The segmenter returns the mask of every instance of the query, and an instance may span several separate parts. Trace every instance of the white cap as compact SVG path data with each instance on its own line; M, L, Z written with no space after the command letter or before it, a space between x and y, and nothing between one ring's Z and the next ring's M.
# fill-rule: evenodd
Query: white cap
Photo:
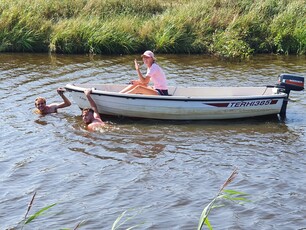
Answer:
M148 50L144 52L141 56L141 57L145 56L146 57L153 58L151 59L156 60L154 56L154 53L152 51Z

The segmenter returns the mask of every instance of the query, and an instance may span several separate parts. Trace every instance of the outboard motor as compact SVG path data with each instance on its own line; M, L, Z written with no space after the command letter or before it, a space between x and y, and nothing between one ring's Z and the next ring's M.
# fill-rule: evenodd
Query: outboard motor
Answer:
M281 87L279 88L284 88L284 92L288 94L289 94L291 90L298 91L304 90L304 77L298 76L299 75L287 74L280 74L279 77L278 82L280 83L277 85Z
M278 83L276 87L287 94L287 98L288 99L284 100L280 113L281 118L284 119L286 116L286 111L289 95L291 90L295 91L299 91L304 90L304 77L292 74L280 74L279 76Z

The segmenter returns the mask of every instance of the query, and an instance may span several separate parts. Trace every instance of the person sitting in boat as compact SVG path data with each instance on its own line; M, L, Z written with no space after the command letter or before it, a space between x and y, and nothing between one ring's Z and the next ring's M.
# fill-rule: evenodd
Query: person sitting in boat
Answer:
M147 67L147 71L145 76L143 76L139 69L140 67L136 59L134 60L135 66L139 79L140 80L131 80L130 85L123 89L120 93L136 94L157 95L168 95L168 93L167 80L163 70L162 69L156 62L156 60L153 52L149 50L146 50L141 56L144 63ZM153 88L149 86L148 85L150 81L151 79L154 85L154 87Z
M84 92L90 104L91 108L84 108L82 111L82 119L87 126L87 129L90 131L95 131L104 126L105 126L105 124L102 120L99 114L96 104L92 98L90 94L92 93L92 90L90 89L85 89Z
M64 95L65 89L61 88L58 88L57 91L58 94L62 97L63 101L62 103L54 103L47 105L46 103L46 99L42 97L40 97L36 98L35 102L35 106L36 108L34 112L38 114L42 114L43 115L53 113L57 113L57 111L59 108L63 108L67 107L71 105L71 103L68 98Z

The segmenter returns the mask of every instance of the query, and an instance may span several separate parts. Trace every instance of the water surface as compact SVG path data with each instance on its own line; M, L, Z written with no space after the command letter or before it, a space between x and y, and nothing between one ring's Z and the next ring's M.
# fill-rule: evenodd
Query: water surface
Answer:
M54 203L58 203L44 215L28 225L23 229L47 229L74 228L79 222L84 221L80 229L110 229L117 217L125 210L132 214L140 213L126 224L124 228L143 223L138 229L196 229L202 210L211 200L235 167L239 168L239 175L227 188L248 193L252 202L242 205L226 202L224 207L212 210L210 221L214 229L306 229L306 184L304 179L306 164L305 148L306 136L306 105L305 92L292 92L285 121L261 119L248 119L228 121L205 121L187 122L105 118L110 126L101 132L91 133L85 130L80 117L80 110L75 104L54 114L43 116L33 115L34 101L37 96L46 97L48 103L61 101L55 90L69 83L127 83L136 76L132 61L139 56L78 56L35 54L0 54L0 105L2 111L0 165L1 180L0 185L0 230L16 227L23 218L33 194L37 192L31 213ZM204 56L190 55L157 55L159 64L164 68L170 85L211 86L262 86L275 84L280 73L292 73L306 76L306 58L293 56L257 56L247 61L231 63Z

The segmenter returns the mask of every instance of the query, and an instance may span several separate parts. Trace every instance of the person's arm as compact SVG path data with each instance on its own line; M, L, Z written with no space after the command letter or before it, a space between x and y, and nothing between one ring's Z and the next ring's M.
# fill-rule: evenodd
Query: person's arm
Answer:
M141 72L139 68L139 65L136 59L134 60L135 66L135 68L139 78L139 82L142 84L147 86L150 80L150 77L146 76L144 77Z
M84 90L84 92L90 104L90 105L94 112L94 117L99 119L102 120L99 114L96 104L92 98L90 94L91 94L92 90L91 89L88 89Z
M57 90L58 94L62 97L63 101L63 102L58 104L57 107L58 108L63 108L67 107L71 105L71 103L68 98L64 95L65 89L61 88L58 88Z
M71 103L68 98L64 95L65 89L61 88L58 88L57 90L58 94L62 97L63 101L62 103L52 103L48 105L47 104L48 109L48 113L56 113L58 108L63 108L67 107L71 105Z

